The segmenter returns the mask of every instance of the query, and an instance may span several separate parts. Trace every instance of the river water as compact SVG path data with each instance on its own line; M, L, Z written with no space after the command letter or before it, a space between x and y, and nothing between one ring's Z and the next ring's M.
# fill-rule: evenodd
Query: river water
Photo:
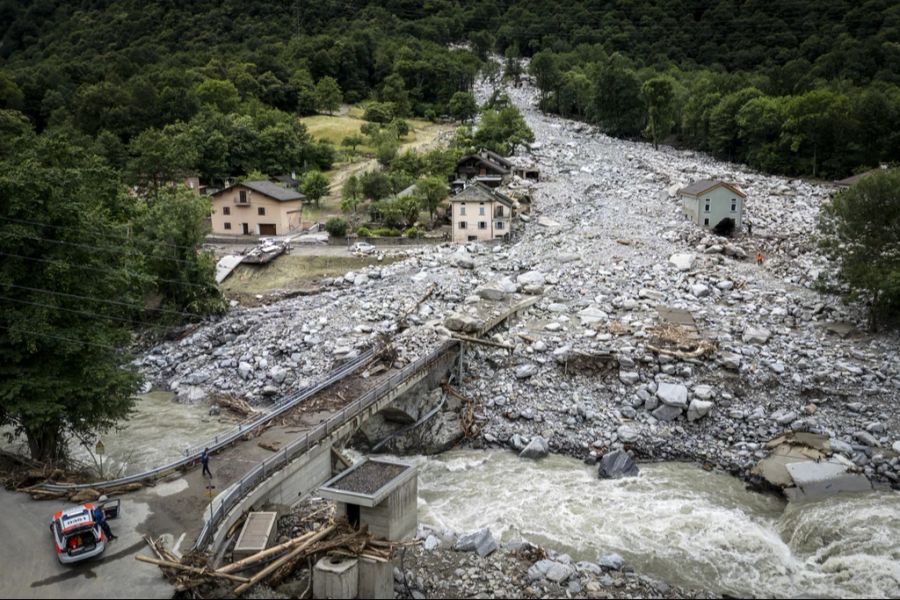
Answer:
M640 477L617 480L598 480L595 469L571 458L553 455L539 462L524 461L511 452L462 450L419 460L419 517L422 522L464 533L485 526L504 542L518 537L569 554L577 560L595 561L600 556L614 552L623 556L637 571L682 586L738 596L779 597L808 596L900 597L900 494L889 492L837 497L810 504L787 504L777 498L746 491L741 481L726 474L706 472L690 463L642 464Z
M175 402L173 392L154 391L136 397L133 414L117 428L99 436L105 448L103 463L104 479L136 473L165 464L181 457L185 448L205 443L216 435L233 427L235 422L228 417L209 417L207 404L194 405ZM71 457L96 469L98 464L87 450L78 443L72 442L69 447ZM27 454L27 448L22 439L8 443L5 438L0 438L6 449Z

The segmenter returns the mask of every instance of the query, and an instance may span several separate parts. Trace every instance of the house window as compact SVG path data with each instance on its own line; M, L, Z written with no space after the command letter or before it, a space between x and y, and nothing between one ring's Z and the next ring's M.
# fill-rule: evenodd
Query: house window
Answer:
M248 194L246 190L243 190L239 191L239 203L241 204L245 204L249 203Z
M466 208L464 204L460 206L460 211L459 215L462 216L466 216L465 208L466 210Z
M503 207L498 205L495 209L495 217L502 217L504 216L503 211Z
M461 229L466 229L467 227L467 222L465 221L459 221L458 228Z
M710 204L707 202L705 205L705 211L703 212L710 212Z
M265 209L265 207L258 207L258 215L263 216L266 214Z
M504 228L504 223L501 221L497 221L496 224L495 228L499 230L505 229Z
M704 225L707 226L709 225L709 218L705 218L704 221Z
M229 222L225 222L224 225L224 229L227 230L231 230L231 223Z
M478 224L478 228L481 230L486 230L487 228L487 223L484 221L480 221Z
M223 208L223 214L226 215L230 215L230 207L226 207L228 206L224 207Z
M479 215L481 216L485 215L485 208L483 204L484 203L482 203L479 208Z
M733 198L731 205L731 212L735 212L736 211L736 207L737 201L734 199Z

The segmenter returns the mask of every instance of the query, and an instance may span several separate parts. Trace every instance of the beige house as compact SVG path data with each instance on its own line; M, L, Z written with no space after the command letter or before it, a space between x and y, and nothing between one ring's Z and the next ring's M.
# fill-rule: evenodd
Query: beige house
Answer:
M222 235L261 235L266 236L283 235L300 226L303 201L306 197L297 191L288 189L269 181L247 181L232 185L212 195L212 233Z
M743 217L744 203L746 195L733 185L728 183L716 180L700 180L682 189L678 193L685 214L696 224L709 228L715 228L721 221L731 218L734 222L734 231L741 231L744 221Z
M457 194L450 198L450 204L452 227L452 238L453 242L486 241L504 237L512 233L513 221L513 201L506 196L492 189L480 182L472 182Z

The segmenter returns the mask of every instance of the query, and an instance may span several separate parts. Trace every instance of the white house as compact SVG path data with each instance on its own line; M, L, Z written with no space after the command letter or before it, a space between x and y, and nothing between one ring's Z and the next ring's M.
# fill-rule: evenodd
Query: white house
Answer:
M743 217L744 203L746 195L733 185L722 181L714 180L700 180L682 189L678 193L684 211L693 222L708 228L715 228L721 221L731 218L734 222L734 231L740 231L744 221Z
M484 241L505 237L512 232L513 222L513 201L503 194L478 181L470 183L460 192L450 198L452 229L452 238L453 242Z

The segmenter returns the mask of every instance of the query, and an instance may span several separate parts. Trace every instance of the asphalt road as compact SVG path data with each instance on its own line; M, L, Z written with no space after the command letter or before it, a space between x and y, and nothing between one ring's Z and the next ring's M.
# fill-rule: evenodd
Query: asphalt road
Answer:
M33 501L28 495L0 489L0 507L2 514L0 527L0 598L171 598L175 589L167 583L156 566L136 561L134 555L139 553L150 554L139 530L151 511L147 504L123 498L121 518L110 521L113 532L118 536L100 557L71 566L63 566L57 561L49 529L51 515L69 504L55 501Z

